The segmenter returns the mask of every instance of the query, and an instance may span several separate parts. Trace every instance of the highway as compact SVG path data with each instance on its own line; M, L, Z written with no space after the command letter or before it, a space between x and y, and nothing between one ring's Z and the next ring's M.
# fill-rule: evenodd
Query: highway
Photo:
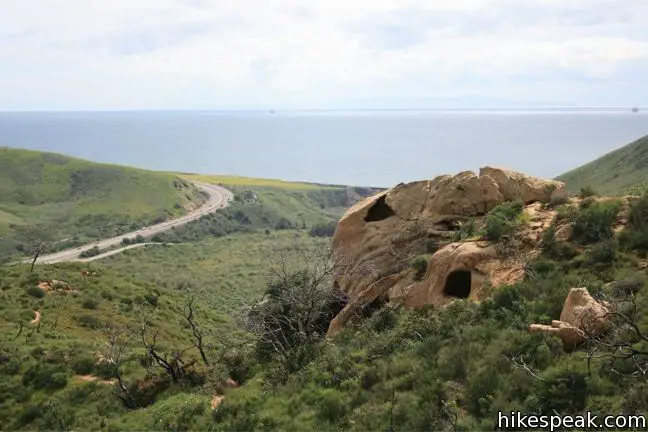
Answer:
M78 256L82 253L96 246L101 250L121 245L124 238L132 238L138 235L148 238L168 230L173 227L177 227L198 219L203 216L223 208L227 207L233 198L232 192L220 186L199 182L193 182L195 186L209 195L208 200L200 207L179 218L167 221L115 237L98 241L79 247L68 249L54 253L40 256L37 261L37 264L53 264L62 262L77 261L86 261ZM111 255L122 251L131 247L126 247L113 250L108 254L102 254L101 257ZM23 262L32 262L31 258Z

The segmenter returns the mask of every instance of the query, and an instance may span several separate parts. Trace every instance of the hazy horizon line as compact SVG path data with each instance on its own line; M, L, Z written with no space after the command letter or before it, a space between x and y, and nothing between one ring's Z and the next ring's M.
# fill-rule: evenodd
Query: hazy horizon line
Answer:
M644 105L624 105L562 106L537 106L505 107L500 106L486 107L448 107L376 108L363 107L353 108L275 108L130 108L98 109L0 109L0 113L107 113L150 112L198 112L217 113L222 112L253 113L305 112L356 112L395 111L399 112L408 111L434 111L439 112L470 111L594 111L632 111L636 108L640 110L648 109L648 104Z

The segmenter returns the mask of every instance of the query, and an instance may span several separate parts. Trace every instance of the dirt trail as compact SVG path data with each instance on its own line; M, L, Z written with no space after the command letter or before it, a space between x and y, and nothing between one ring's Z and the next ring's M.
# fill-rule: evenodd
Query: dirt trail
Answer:
M115 384L116 380L104 380L98 377L91 375L79 375L74 377L75 381L80 382L95 382L100 384L109 385Z
M37 311L33 311L34 313L34 319L31 321L30 322L31 325L39 323L41 319L41 312Z

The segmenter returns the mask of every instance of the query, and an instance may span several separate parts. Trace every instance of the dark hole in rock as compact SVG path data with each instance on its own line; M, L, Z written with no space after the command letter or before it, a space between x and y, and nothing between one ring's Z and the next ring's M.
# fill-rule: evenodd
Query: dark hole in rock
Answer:
M458 270L452 272L447 276L444 288L444 294L447 296L459 298L469 298L471 291L472 275L470 270Z
M369 210L364 218L365 222L375 222L384 220L392 216L395 216L395 213L391 207L385 202L386 196L384 195L378 199Z
M379 296L374 300L370 303L364 306L360 312L360 316L362 319L366 319L372 316L375 312L379 310L385 306L388 300L385 296Z
M328 310L328 316L324 317L328 327L328 322L336 316L348 304L348 298L339 288L336 280L331 298L329 299Z

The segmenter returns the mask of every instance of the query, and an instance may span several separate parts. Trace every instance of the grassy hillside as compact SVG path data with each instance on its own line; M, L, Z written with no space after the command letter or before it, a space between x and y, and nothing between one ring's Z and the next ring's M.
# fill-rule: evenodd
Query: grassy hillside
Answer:
M45 240L51 246L49 250L119 234L149 224L186 213L185 206L198 204L203 198L190 183L174 175L112 165L95 163L56 154L1 147L0 152L0 237L0 261L11 255L25 253L35 244Z
M292 262L325 246L326 241L293 231L279 231L271 234L239 234L189 245L151 246L93 263L41 266L32 274L27 266L0 267L0 424L11 430L68 430L80 428L90 430L179 430L172 426L187 408L192 412L187 421L209 420L209 405L224 376L237 376L225 366L238 360L222 360L219 339L243 334L230 317L243 307L262 299L267 270L280 255ZM185 380L175 384L165 381L146 360L146 351L140 340L140 328L146 323L150 339L156 332L158 349L169 357L175 348L182 350L185 363L200 360L198 352L192 348L191 332L182 314L190 297L195 297L195 319L204 334L207 357L219 367L192 369ZM107 332L109 328L120 329L126 342L123 375L130 384L148 383L135 391L141 406L137 410L127 409L117 395L112 368L100 360L106 353ZM70 287L70 291L44 292L37 288L40 281L60 280ZM41 314L39 323L30 324L35 310ZM169 424L151 423L159 422L162 417Z
M253 179L242 177L234 177L182 174L182 178L223 185L235 193L234 200L228 208L205 216L199 220L155 237L156 241L173 242L194 242L213 237L218 237L234 232L251 232L299 228L308 229L318 226L324 226L338 219L347 208L366 197L376 193L379 189L358 187L320 185L307 183L293 183L276 180Z
M566 182L569 191L578 192L581 188L589 186L598 192L605 195L630 193L645 190L648 186L648 135L607 154L593 161L557 177L557 179Z
M206 175L200 174L178 174L184 177L208 183L221 184L231 186L237 186L270 188L277 188L285 190L318 190L324 188L330 188L332 189L339 188L342 186L322 185L313 183L299 182L292 182L276 179L266 179L246 177L236 176Z

